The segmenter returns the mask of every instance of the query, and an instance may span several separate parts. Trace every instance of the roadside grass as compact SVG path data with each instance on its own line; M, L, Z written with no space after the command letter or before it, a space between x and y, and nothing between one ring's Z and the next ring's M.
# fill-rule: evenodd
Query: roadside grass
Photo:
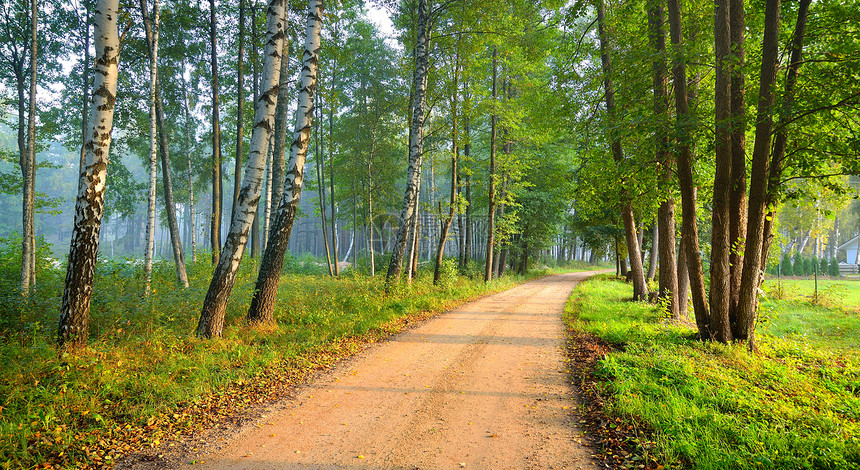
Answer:
M763 288L769 299L810 303L843 310L860 315L860 278L827 278L818 280L818 299L815 298L815 283L814 279L780 278L768 277L765 281Z
M769 318L758 334L759 355L749 354L743 346L702 343L695 339L695 332L690 326L670 324L653 305L630 301L630 286L608 276L599 276L577 286L566 309L565 320L570 327L588 332L616 346L615 350L599 362L595 370L603 396L608 396L606 413L652 431L650 437L640 435L633 444L669 468L724 469L803 469L810 468L837 469L860 468L860 355L845 348L859 341L854 317L839 310L810 306L795 314L796 302L769 300L764 306ZM782 334L780 328L791 323L804 330L804 334ZM843 337L827 333L826 325L840 326Z
M75 354L57 355L55 334L65 271L43 266L39 269L39 283L26 299L18 293L13 260L0 276L0 468L49 467L109 467L124 455L151 447L192 430L199 430L254 403L265 402L310 373L358 350L363 343L377 340L403 328L405 324L448 309L463 301L510 287L526 279L512 276L487 283L450 273L440 287L432 286L432 272L421 272L411 287L399 286L391 295L384 295L383 278L346 272L338 280L322 275L287 273L282 277L275 312L276 324L265 327L249 327L243 320L252 293L256 270L253 262L243 263L227 308L223 339L199 340L193 334L211 274L211 266L206 260L188 266L191 288L177 288L171 262L155 264L151 297L142 299L142 269L130 260L106 260L98 264L91 310L91 332L88 346Z

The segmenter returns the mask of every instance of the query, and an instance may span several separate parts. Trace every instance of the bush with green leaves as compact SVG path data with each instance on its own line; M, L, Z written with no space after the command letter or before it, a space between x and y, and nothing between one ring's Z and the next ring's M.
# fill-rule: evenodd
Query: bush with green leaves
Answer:
M827 259L828 258L822 257L819 262L818 270L818 274L821 275L827 275L829 271L829 263Z
M795 276L804 276L803 258L801 253L797 252L793 257L792 269L791 273Z
M790 256L788 252L783 254L782 259L780 263L780 274L784 276L788 276L792 274L792 265Z
M832 257L830 260L829 267L829 272L830 276L839 277L840 275L839 264L836 257Z

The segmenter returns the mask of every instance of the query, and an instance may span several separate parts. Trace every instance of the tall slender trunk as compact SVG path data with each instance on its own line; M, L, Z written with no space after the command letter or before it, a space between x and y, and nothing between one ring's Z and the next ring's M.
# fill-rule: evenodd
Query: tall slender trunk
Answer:
M260 237L261 245L261 251L265 251L267 244L267 236L270 230L272 187L273 177L272 170L274 155L273 149L274 145L274 133L273 131L268 147L265 178L264 187L265 187L264 192L265 198L262 236Z
M276 109L273 151L273 160L270 168L272 185L271 198L269 202L269 208L270 218L275 216L284 190L284 176L286 169L286 140L288 128L289 96L290 89L289 82L289 34L284 37L280 71L278 101ZM284 25L288 24L289 8L289 1L286 1L284 12ZM271 220L269 229L264 235L267 241L271 235Z
M666 62L666 43L665 16L662 0L652 0L649 6L649 26L653 46L657 55L652 65L653 73L654 106L657 128L655 135L655 158L658 163L659 178L658 183L659 188L669 194L674 184L674 169L672 163L672 156L669 150L669 130L668 115L669 107L668 90L668 74ZM675 200L669 195L659 206L655 232L656 240L652 247L652 253L657 252L659 263L659 281L658 296L667 302L668 312L675 321L679 319L678 275L675 262ZM649 268L649 279L654 277Z
M335 105L333 97L329 109L329 137L328 141L329 179L330 190L329 193L331 209L331 242L332 256L334 264L334 276L339 276L340 273L338 259L338 246L337 219L335 195L334 176L334 166L333 151L334 145L333 130L334 126L333 121L333 114ZM336 85L336 79L333 73L332 80L332 91Z
M23 101L23 66L18 71L19 81L19 138L20 164L22 172L22 250L21 289L25 295L29 292L29 288L35 284L35 165L35 125L36 103L37 62L38 44L37 29L38 19L37 0L30 0L31 9L30 78L28 111L27 137L26 150L22 144L24 99ZM20 62L23 65L23 57Z
M284 16L285 0L269 0L266 16L265 60L261 82L261 92L255 103L254 123L246 167L236 212L232 220L222 253L204 301L196 333L199 338L221 337L227 300L233 287L252 224L256 215L261 194L263 176L269 144L274 127L275 113L280 80L280 64L285 32Z
M426 91L429 72L429 0L419 0L418 5L415 63L413 78L413 88L412 115L410 127L410 135L409 164L407 182L396 240L386 276L386 291L398 281L401 273L403 258L406 248L407 235L409 230L409 222L417 212L417 207L423 149L423 130L425 117Z
M496 108L498 95L497 90L497 70L498 64L497 53L497 49L494 48L493 52L492 73L492 100L493 108L491 116L491 127L489 157L490 158L488 180L488 208L487 231L486 260L484 277L484 281L487 282L491 279L493 262L495 222L495 168L497 124L497 112Z
M236 211L236 204L239 200L239 189L242 185L242 156L244 152L242 147L245 139L244 133L245 111L245 0L239 0L239 35L238 44L236 52L237 56L236 63L236 164L233 171L233 205L230 209L231 220ZM252 16L251 19L256 26L257 20L256 16ZM254 48L257 49L256 36L254 38ZM254 95L254 99L258 98Z
M637 237L636 227L631 198L624 182L622 181L620 190L621 194L622 216L625 229L625 236L631 267L633 274L634 300L647 300L648 293L643 266L640 247ZM611 121L615 121L615 110L614 89L605 31L605 13L603 0L599 0L597 13L602 65L607 112ZM622 144L617 131L613 130L610 137L612 155L616 165L620 167L624 159Z
M196 263L196 228L194 204L194 184L192 167L191 146L190 117L187 93L187 85L184 74L184 70L181 70L180 77L182 82L183 102L185 152L187 158L187 173L189 192L189 220L191 236L192 258L192 263Z
M157 130L155 134L158 139L158 148L161 160L165 206L171 243L176 269L178 282L185 287L189 287L183 251L180 237L178 221L176 215L168 142L167 138L168 134L166 127L163 108L163 101L160 86L160 80L157 74L158 25L159 19L155 19L155 28L152 24L152 19L148 16L146 0L141 0L140 3L146 31L147 44L151 60L155 65L155 91L154 100L155 122ZM157 0L153 7L153 18L158 12Z
M306 34L300 80L296 118L290 154L284 181L284 189L275 214L270 231L269 242L262 256L260 268L247 319L253 322L269 322L273 320L273 311L284 258L298 207L304 180L304 167L310 143L310 137L314 114L314 96L317 89L317 75L320 45L320 34L322 22L323 2L319 0L310 0L307 17Z
M671 42L677 51L673 61L672 73L675 92L675 98L677 138L677 169L682 200L682 246L687 265L695 317L700 339L704 341L712 338L709 324L710 318L705 290L703 271L700 253L697 219L696 200L696 193L692 175L691 125L687 92L686 59L682 54L684 41L682 32L679 0L668 0L668 12Z
M658 248L660 236L659 228L659 224L656 220L652 228L652 240L651 249L649 255L649 260L648 269L645 280L649 282L653 280L656 274L656 269L658 261Z
M371 276L375 276L375 260L373 240L374 223L373 202L372 194L374 189L373 184L372 162L374 154L375 130L371 139L371 146L368 158L367 167L367 220L369 240L370 271Z
M444 249L449 231L457 210L458 156L459 156L457 119L458 91L459 65L459 52L455 52L455 62L451 102L452 116L451 140L452 144L451 171L450 205L448 217L443 220L436 256L434 272L434 285L439 283L441 272L441 266L444 254Z
M251 50L253 98L255 102L259 99L260 87L260 75L259 64L257 22L257 4L256 0L252 0L251 5L251 42L252 46ZM259 207L255 213L251 228L249 240L250 248L250 257L257 258L260 247L260 231L259 227L260 223L259 211ZM238 195L233 196L238 200Z
M158 44L160 13L158 0L153 0L153 14L151 20L148 14L146 4L141 0L141 12L144 19L144 23L148 25L149 50L150 60L150 141L149 166L149 182L145 256L144 271L144 295L148 296L150 292L151 278L154 250L157 171L157 122L155 109L156 105L157 71ZM149 23L154 22L154 27Z
M729 255L730 281L729 315L733 338L737 333L737 311L744 253L742 246L745 241L747 224L747 199L746 150L745 136L746 132L746 117L744 65L745 57L745 17L743 0L730 0L730 33L732 57L731 76L731 182L729 193L729 233L730 251Z
M711 319L710 326L714 339L724 343L732 340L729 315L730 303L730 258L731 244L729 227L730 209L730 193L732 181L732 160L731 67L732 59L730 25L730 0L715 0L715 49L716 61L715 84L715 170L712 206L712 231L709 303Z
M768 208L777 202L769 199L769 183L774 183L781 175L772 173L769 164L772 158L779 158L780 163L785 149L785 133L776 142L771 156L771 134L773 126L773 110L775 99L775 89L779 50L779 34L781 2L777 0L768 0L765 9L765 27L762 48L762 62L760 76L760 86L756 120L756 128L751 173L747 237L738 311L738 339L746 341L751 348L755 348L754 335L759 281L769 245L765 238L765 221ZM787 119L790 112L797 72L802 52L802 44L809 2L805 0L800 2L799 12L792 52L789 74L786 80L786 90L783 105L788 104L788 109L783 108L780 117Z
M321 142L323 134L320 129L322 120L321 111L321 106L319 106L320 97L316 95L318 118L316 124L315 152L316 158L315 163L317 174L318 201L320 213L320 219L328 268L330 276L334 276L334 268L332 262L329 243L326 215L325 180L325 168Z
M217 30L215 0L210 0L210 52L212 99L212 188L210 238L212 253L211 263L216 264L220 258L221 238L222 201L221 168L221 153L219 109L219 86L217 62Z
M89 96L90 66L91 60L89 47L90 43L90 22L91 8L89 0L86 0L82 2L85 7L84 18L82 23L83 31L81 35L82 41L80 47L84 52L84 56L82 64L81 93L82 106L81 117L81 140L82 144L80 154L79 173L83 171L84 164L85 150L83 145L87 140L87 122L89 114L89 106L90 94Z
M71 239L66 278L58 329L58 342L61 347L85 345L89 332L89 308L103 212L105 181L112 130L118 71L119 34L117 29L118 9L118 0L98 0L94 13L94 31L96 58L93 90L85 148L85 163L80 176L76 203L74 227Z

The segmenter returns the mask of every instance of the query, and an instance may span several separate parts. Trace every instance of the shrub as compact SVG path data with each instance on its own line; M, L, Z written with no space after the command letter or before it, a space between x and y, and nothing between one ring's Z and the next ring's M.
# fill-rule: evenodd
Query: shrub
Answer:
M780 263L780 274L785 276L792 275L792 269L791 258L787 252L783 254L782 259Z
M803 270L805 276L811 276L815 274L814 258L803 258Z
M829 271L829 264L827 259L823 257L820 259L818 271L819 275L827 275Z
M831 276L838 277L840 276L839 265L836 257L832 257L830 260L829 269L829 273Z
M804 276L803 261L803 257L799 252L794 254L793 260L793 264L791 273L795 276Z

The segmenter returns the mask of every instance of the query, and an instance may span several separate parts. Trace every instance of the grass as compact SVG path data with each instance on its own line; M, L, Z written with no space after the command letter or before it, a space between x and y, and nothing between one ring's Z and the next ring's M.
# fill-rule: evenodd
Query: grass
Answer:
M415 319L445 310L462 301L509 287L524 278L509 277L489 283L449 274L441 287L432 286L432 273L421 273L415 283L384 297L382 278L348 273L337 279L315 274L285 274L281 281L275 313L276 325L250 328L243 320L255 279L253 262L244 262L228 305L223 339L199 341L193 334L212 269L207 261L189 265L190 289L176 288L172 263L156 264L150 298L142 300L141 268L123 259L99 263L91 309L91 334L88 347L75 354L58 356L55 335L64 271L40 265L38 285L26 299L16 292L14 246L0 255L3 262L0 271L0 469L54 465L64 467L96 467L109 465L124 455L188 432L201 429L238 410L270 399L315 368L323 367L357 350L363 342L374 341L402 328L407 317Z
M566 321L573 328L584 330L620 347L601 361L594 372L602 381L603 394L610 396L608 413L654 431L652 439L643 437L637 445L645 448L667 467L706 469L820 468L825 469L859 468L860 460L860 367L857 352L846 349L859 340L855 316L837 308L810 306L802 313L796 313L797 301L771 300L764 305L769 321L758 331L760 355L751 355L741 346L698 342L691 327L669 324L653 305L629 301L630 286L605 276L581 284L575 291L567 308ZM789 323L804 331L803 335L781 333ZM827 325L842 327L843 335L828 334ZM806 317L805 325L797 317Z

